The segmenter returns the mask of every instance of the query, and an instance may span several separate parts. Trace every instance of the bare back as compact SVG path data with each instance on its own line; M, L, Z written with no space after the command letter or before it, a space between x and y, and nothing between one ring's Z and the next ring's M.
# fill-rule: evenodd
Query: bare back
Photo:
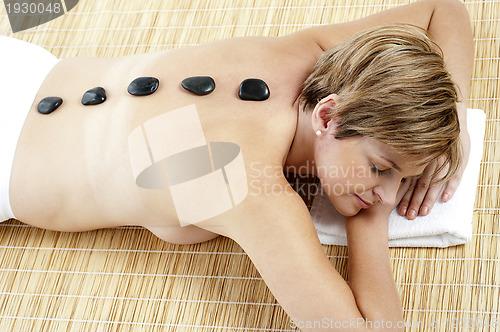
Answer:
M195 104L207 141L231 141L241 148L247 174L251 175L260 172L257 168L281 166L284 162L295 133L298 108L296 102L302 83L314 64L317 55L297 52L281 38L240 38L193 48L110 59L78 58L62 60L50 73L39 91L25 123L18 145L11 180L11 203L16 216L22 221L42 228L66 231L79 231L123 225L139 225L152 228L161 225L171 226L163 237L173 242L184 242L192 226L181 229L169 190L148 190L137 187L131 171L127 141L131 131L142 123L161 114L189 105ZM266 82L270 91L270 98L264 101L244 101L237 97L240 83L247 78L259 78ZM216 89L207 96L198 96L183 89L180 83L184 78L201 75L210 76L216 81ZM133 96L127 93L128 84L136 77L155 76L160 82L158 90L150 96ZM104 87L108 99L100 105L82 106L81 101L83 92L95 87ZM63 105L56 111L47 115L39 114L36 108L38 101L50 95L63 98ZM211 233L199 233L198 240L210 237Z

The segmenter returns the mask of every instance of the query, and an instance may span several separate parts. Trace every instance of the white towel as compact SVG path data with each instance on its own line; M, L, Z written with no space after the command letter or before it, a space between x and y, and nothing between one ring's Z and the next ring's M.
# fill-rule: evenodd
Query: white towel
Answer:
M394 247L447 247L467 243L472 237L472 223L473 209L483 149L483 143L486 115L482 110L467 109L467 125L471 141L470 157L460 184L452 198L446 203L441 202L439 197L428 216L418 216L415 220L411 221L399 215L396 209L391 212L389 223L389 246ZM322 191L315 197L310 212L321 243L336 245L347 245L347 240L345 228L345 217L338 213L326 195Z

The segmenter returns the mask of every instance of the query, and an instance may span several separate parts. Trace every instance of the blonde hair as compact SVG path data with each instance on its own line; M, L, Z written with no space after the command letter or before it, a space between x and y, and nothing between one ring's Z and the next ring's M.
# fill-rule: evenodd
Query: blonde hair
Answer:
M336 138L340 139L359 135L366 136L387 144L405 156L419 160L416 165L423 165L442 155L446 156L446 162L439 167L438 171L449 165L447 173L440 181L446 181L456 172L460 161L459 122L456 108L457 92L450 75L446 70L441 51L432 41L423 29L411 25L396 24L376 27L359 33L328 51L321 56L304 84L300 97L301 105L304 111L311 111L319 100L331 94L338 94L339 101L329 114L330 118L339 121Z

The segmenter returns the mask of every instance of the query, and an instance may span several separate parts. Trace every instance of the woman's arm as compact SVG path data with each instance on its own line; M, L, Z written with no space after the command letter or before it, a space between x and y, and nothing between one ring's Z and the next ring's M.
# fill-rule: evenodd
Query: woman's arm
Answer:
M400 297L394 281L394 277L389 258L388 237L388 226L391 209L378 203L368 209L360 211L356 216L346 218L346 230L348 243L349 261L348 277L350 287L355 297L360 312L369 320L380 321L389 319L395 327L398 321L402 321L402 310ZM408 190L409 182L400 187L398 199Z
M378 322L390 320L393 326L402 321L402 314L401 301L395 283L389 258L388 237L388 230L389 216L393 208L382 204L379 202L373 206L359 212L356 216L346 218L346 228L349 256L349 285L356 299L357 306L365 318ZM410 186L410 181L406 181L400 185L395 202L399 202Z
M375 206L367 210L363 210L355 216L346 218L346 229L348 244L349 261L348 266L348 275L349 285L355 297L357 305L361 313L367 320L377 322L390 320L394 327L398 321L403 321L401 300L394 281L394 277L389 258L388 237L388 225L389 213L372 210Z
M271 193L257 197L249 195L241 204L225 214L210 221L199 223L201 227L232 238L245 250L273 294L290 317L290 327L299 327L303 331L320 331L341 330L364 331L383 331L380 325L373 329L365 327L364 320L393 322L393 328L387 330L396 331L397 321L401 320L401 305L394 286L393 275L389 275L385 256L376 259L384 262L380 267L384 281L377 284L379 301L366 301L363 287L356 287L354 292L328 260L320 243L309 213L301 198L296 194L285 180L269 182L268 188L273 188ZM369 250L380 249L379 240L375 247L368 243ZM310 324L316 324L316 328L306 328ZM278 193L278 188L284 189Z
M432 17L437 0L424 0L419 2L397 7L364 17L360 19L349 22L318 26L299 31L283 38L289 39L291 44L299 44L306 40L308 41L312 40L324 51L329 50L349 38L354 34L380 25L394 24L399 23L412 24L427 29Z

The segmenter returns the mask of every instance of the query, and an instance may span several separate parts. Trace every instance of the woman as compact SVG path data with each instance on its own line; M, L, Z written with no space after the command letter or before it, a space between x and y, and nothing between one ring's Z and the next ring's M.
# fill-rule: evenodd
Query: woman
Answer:
M400 200L400 212L411 218L431 208L441 187L428 185L440 177L449 180L445 193L452 195L467 159L468 145L465 118L465 104L472 67L471 34L465 7L454 1L424 1L384 12L351 23L317 27L279 38L239 38L193 48L113 59L67 58L56 63L38 90L19 137L10 175L9 196L12 216L33 226L62 231L79 231L123 225L142 225L167 242L194 243L225 235L237 241L249 255L276 298L295 322L331 320L334 327L370 329L360 321L397 322L402 320L401 307L388 259L387 236L388 214ZM323 253L306 207L277 170L283 167L317 174L336 209L346 216L349 248L349 286L337 273ZM206 162L196 154L189 163L167 159L205 145L215 164L216 146L206 142L221 142L226 161L240 160L236 173L211 164L211 171L222 169L231 194L231 208L210 216L204 213L222 199L209 200L213 188L201 183L182 197L172 187L192 180L169 172ZM448 75L433 44L418 28L391 24L408 23L427 30L444 54ZM180 84L187 78L205 76L203 88ZM46 97L59 97L63 104L43 104ZM202 201L212 203L199 209L185 208ZM250 78L259 78L247 90L242 82ZM144 76L158 79L131 84ZM166 146L174 152L162 151L164 159L155 157ZM464 150L460 167L458 161L460 144ZM332 170L344 172L345 176L332 176ZM247 180L233 186L233 178ZM151 88L147 95L141 95L145 86Z

